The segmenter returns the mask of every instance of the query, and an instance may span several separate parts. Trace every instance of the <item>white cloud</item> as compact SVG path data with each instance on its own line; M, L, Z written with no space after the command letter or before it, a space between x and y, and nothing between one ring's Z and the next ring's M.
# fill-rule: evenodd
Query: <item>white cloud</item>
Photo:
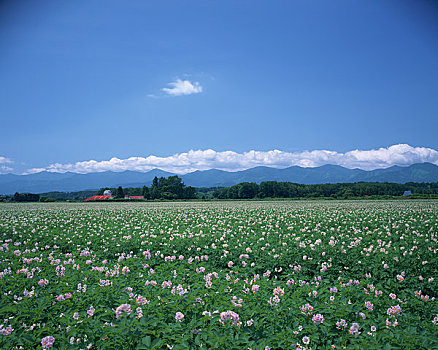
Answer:
M0 166L0 174L5 174L9 173L13 171L13 168L7 166L1 165Z
M2 174L10 172L14 169L13 168L9 166L7 166L7 164L11 164L14 162L6 157L0 156L0 174Z
M0 157L0 164L12 163L12 160L9 159L5 157L1 156Z
M203 89L199 82L193 82L193 83L188 80L183 80L177 79L177 80L168 84L171 88L162 88L161 90L167 94L173 96L189 95L194 94L201 93ZM147 95L150 97L156 97L153 95Z
M279 150L263 151L251 151L240 153L229 151L218 152L210 149L206 150L195 150L166 157L159 157L151 155L147 157L132 157L125 159L114 158L104 161L89 160L68 164L54 163L45 168L30 169L27 173L32 173L44 170L52 172L67 172L84 173L108 171L120 171L131 170L144 172L156 168L179 174L183 174L199 170L218 169L228 171L237 171L252 168L258 166L265 166L277 168L285 168L290 166L313 167L329 164L340 165L347 168L358 168L366 170L389 167L394 165L407 166L415 163L430 162L438 165L438 151L430 148L420 147L413 147L406 144L401 144L383 148L363 151L355 150L344 153L339 153L334 151L322 150L295 152L284 152Z
M28 169L26 172L22 173L22 175L26 175L38 173L44 171L48 170L45 168L30 168L32 169Z

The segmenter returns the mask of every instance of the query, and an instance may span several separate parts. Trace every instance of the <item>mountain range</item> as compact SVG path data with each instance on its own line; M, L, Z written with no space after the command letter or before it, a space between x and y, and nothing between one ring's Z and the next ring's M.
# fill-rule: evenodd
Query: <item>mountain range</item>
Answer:
M293 166L283 169L264 167L257 167L241 171L231 172L214 169L202 171L197 171L180 176L186 185L197 187L226 187L243 182L283 181L306 184L341 183L366 182L390 182L395 183L418 182L438 182L438 166L431 163L418 163L406 167L394 166L387 168L368 171L359 169L350 169L335 165L324 165L319 167L307 168ZM103 187L141 187L145 185L150 186L154 177L167 177L175 174L158 169L154 169L148 172L138 172L134 171L114 172L109 171L84 174L43 172L26 175L5 174L0 176L0 194L11 194L18 192L42 193L52 191L70 192L84 190L96 190Z

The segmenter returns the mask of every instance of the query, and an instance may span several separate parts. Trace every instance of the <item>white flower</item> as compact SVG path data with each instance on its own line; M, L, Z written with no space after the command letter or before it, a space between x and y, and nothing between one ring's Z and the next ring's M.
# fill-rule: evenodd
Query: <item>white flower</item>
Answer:
M184 314L180 312L177 312L175 316L175 319L180 322L182 322L182 321L184 318Z

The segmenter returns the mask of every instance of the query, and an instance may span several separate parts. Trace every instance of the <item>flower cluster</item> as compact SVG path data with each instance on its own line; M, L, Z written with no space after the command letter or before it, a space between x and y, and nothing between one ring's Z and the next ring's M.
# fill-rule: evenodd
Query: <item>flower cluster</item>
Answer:
M313 307L309 304L304 304L306 305L300 306L301 312L304 315L312 315L313 311Z
M373 311L374 306L370 301L366 301L365 304L366 309L370 311Z
M238 314L232 311L227 311L225 312L221 312L219 322L223 324L224 324L225 321L231 320L232 324L237 326L239 327L241 323Z
M49 284L49 283L48 279L40 279L38 283L39 286L45 286Z
M6 326L8 327L3 328L3 325L0 325L0 334L5 335L11 335L14 330L11 325Z
M121 317L123 312L127 313L128 315L132 313L131 305L129 304L123 304L116 308L115 313L116 319L117 319Z
M352 323L351 328L350 326L349 332L351 335L355 335L356 336L360 334L362 332L359 332L360 327L358 323Z
M92 317L94 315L95 311L95 310L93 306L89 306L91 307L87 310L88 317Z
M55 338L52 336L46 336L41 340L42 348L44 349L48 349L52 347L55 341Z
M387 309L387 315L391 317L396 317L400 315L402 311L400 306L398 305L394 306L393 306Z
M315 314L312 318L313 323L316 325L323 323L324 323L325 319L323 315L321 314Z

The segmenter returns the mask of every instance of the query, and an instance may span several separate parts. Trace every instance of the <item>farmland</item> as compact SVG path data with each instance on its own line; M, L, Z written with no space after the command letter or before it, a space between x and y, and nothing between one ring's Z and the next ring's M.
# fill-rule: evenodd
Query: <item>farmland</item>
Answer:
M27 204L0 204L0 348L110 349L438 349L438 201L424 201L341 201L158 203Z

